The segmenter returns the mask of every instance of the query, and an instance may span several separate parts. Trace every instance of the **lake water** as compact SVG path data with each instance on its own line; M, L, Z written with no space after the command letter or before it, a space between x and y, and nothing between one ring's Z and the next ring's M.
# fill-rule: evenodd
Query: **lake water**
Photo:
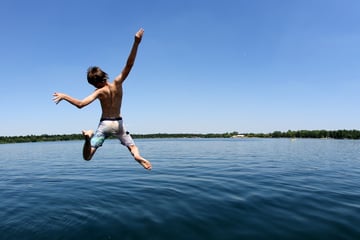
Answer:
M360 239L360 141L336 140L244 139L140 139L136 141L143 156L152 161L153 171L146 171L132 159L128 151L115 140L107 140L91 162L82 161L82 141L15 144L0 145L0 239L172 239Z

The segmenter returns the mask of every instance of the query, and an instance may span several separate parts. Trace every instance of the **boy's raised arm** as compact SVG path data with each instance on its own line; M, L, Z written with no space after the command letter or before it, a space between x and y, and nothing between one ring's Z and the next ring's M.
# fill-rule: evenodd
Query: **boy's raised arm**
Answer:
M143 33L144 33L144 29L141 28L135 35L135 39L128 58L125 66L122 71L114 80L115 84L120 84L126 79L132 68L132 67L134 64L137 52L138 47L142 39Z

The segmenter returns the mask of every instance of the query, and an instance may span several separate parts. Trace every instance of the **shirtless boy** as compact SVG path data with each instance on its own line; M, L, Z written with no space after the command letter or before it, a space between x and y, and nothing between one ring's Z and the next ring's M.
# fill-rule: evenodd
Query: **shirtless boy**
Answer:
M120 74L116 77L112 83L108 82L108 75L98 67L90 67L88 70L87 77L89 84L93 85L96 89L93 93L81 100L79 100L63 93L53 93L53 100L57 105L60 101L65 100L70 103L79 108L85 107L96 99L100 100L102 110L102 114L100 122L95 134L92 130L82 131L85 141L83 149L83 156L84 160L91 160L98 147L101 147L106 138L110 136L116 136L123 145L127 147L136 161L146 169L150 170L152 167L150 162L141 156L138 149L129 133L125 129L121 115L121 108L123 92L122 85L131 70L136 58L137 50L145 30L141 29L135 34L135 39L125 66Z

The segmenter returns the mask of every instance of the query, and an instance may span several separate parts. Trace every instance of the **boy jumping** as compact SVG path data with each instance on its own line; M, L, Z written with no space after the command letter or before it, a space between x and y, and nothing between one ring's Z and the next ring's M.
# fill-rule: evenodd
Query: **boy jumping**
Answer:
M121 108L123 92L122 85L134 65L138 47L142 39L144 31L145 30L141 29L135 34L135 39L125 66L120 74L116 77L112 83L108 83L108 75L98 67L89 67L87 74L87 79L89 84L93 85L96 89L93 93L81 100L76 99L64 93L53 93L53 100L57 105L60 101L65 100L70 103L79 108L85 107L96 99L100 100L102 111L102 115L97 129L95 133L92 130L82 131L85 141L83 149L83 156L84 160L91 160L98 147L101 147L106 138L110 136L116 136L123 145L127 147L136 161L146 169L150 170L152 167L150 162L141 156L138 149L129 133L125 129L121 115Z

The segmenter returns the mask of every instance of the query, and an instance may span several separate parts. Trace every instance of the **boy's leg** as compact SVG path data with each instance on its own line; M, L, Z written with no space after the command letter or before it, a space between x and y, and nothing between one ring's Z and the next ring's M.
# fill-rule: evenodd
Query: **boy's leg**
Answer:
M91 147L91 141L90 143L91 138L94 134L92 130L85 131L85 129L82 133L85 139L85 142L83 148L83 156L84 160L88 160L87 161L91 160L92 157L96 151L96 148Z
M136 145L129 145L128 148L135 160L145 168L145 169L150 170L151 170L152 166L150 162L141 156L138 149Z
M149 170L151 170L152 166L150 162L141 156L138 149L133 140L130 134L125 128L122 120L120 120L119 123L119 127L118 131L119 135L117 135L117 136L120 141L122 145L127 146L127 147L136 161L146 169Z

